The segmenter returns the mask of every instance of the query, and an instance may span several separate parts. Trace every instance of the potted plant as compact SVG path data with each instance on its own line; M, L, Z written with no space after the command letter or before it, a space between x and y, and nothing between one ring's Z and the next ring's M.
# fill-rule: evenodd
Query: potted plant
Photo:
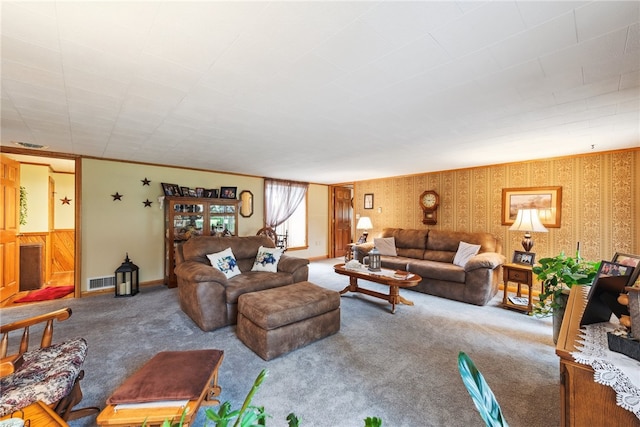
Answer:
M557 342L559 332L570 288L575 285L590 285L596 276L599 266L599 262L586 261L577 254L575 258L567 256L563 251L555 257L542 258L538 261L539 265L534 266L532 270L542 285L542 292L539 296L539 300L534 307L533 314L540 317L553 316L553 335L554 343Z

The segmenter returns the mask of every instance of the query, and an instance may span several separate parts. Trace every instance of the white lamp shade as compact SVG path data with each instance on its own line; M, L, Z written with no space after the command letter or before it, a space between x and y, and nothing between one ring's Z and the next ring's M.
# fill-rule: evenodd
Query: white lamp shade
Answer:
M356 226L357 229L362 229L366 230L374 228L373 227L372 223L369 217L360 217Z
M517 216L513 224L509 229L510 230L518 231L541 232L549 232L540 221L539 214L537 209L520 209L517 214Z

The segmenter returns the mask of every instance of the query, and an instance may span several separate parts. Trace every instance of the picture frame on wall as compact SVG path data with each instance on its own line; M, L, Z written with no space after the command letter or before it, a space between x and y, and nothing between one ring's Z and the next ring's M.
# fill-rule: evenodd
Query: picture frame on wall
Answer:
M225 199L236 199L237 187L221 187L220 190L220 198Z
M535 263L535 253L530 252L518 251L514 251L512 262L516 264L533 266Z
M368 193L364 195L364 209L373 209L374 194L372 193Z
M503 188L502 193L502 225L512 225L516 218L519 209L538 209L541 223L548 228L559 228L561 223L562 186L549 186L547 187L507 188Z

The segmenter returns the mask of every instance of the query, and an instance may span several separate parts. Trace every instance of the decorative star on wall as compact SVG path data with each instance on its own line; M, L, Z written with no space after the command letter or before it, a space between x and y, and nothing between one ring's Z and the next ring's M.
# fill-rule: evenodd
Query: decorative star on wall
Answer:
M60 200L62 203L62 205L70 205L70 201L72 201L72 199L70 199L65 196L62 200L61 198Z
M124 195L122 195L117 192L116 193L111 195L112 198L113 196L113 201L117 201L115 200L121 201L123 196Z
M152 180L148 180L146 177L141 181L143 184L143 186L149 186L151 181Z
M152 201L150 201L147 197L146 201L143 201L144 207L151 207Z

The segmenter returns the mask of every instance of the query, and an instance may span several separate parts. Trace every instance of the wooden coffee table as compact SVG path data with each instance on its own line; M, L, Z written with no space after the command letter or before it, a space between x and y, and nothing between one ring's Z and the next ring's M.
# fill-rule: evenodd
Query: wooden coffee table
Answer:
M399 293L399 288L416 286L423 278L419 275L411 273L406 279L401 279L394 277L394 270L384 269L379 272L372 272L365 268L357 269L349 269L345 268L345 264L338 264L333 267L335 272L349 277L349 285L342 290L339 294L344 294L347 292L357 292L383 299L391 303L392 307L391 313L395 313L396 304L414 305L413 302L402 297ZM389 294L385 294L360 287L356 281L361 279L389 286Z

